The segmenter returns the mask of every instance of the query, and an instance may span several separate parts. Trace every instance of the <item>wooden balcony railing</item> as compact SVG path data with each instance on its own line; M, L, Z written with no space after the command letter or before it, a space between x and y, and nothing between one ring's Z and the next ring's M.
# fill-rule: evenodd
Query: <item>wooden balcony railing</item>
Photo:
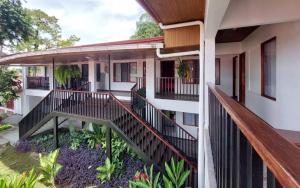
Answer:
M27 89L36 89L49 90L49 77L27 77Z
M177 100L189 100L198 101L199 99L199 79L197 78L191 78L189 79L185 78L165 77L160 77L156 78L155 88L155 92L156 98L176 99Z
M87 81L83 78L79 78L77 79L73 79L68 83L64 86L60 85L59 83L55 81L55 88L58 89L72 90L81 91L90 91L90 84L92 84L88 81Z
M213 85L209 85L209 132L217 182L218 187L238 187L242 188L253 187L257 188L264 187L270 188L281 187L300 187L300 150L292 143L281 136L268 124L251 112L229 97L217 87Z

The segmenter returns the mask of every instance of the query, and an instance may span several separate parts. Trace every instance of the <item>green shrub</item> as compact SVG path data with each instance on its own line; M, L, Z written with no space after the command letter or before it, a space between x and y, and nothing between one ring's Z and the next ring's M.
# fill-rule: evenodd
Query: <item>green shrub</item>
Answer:
M52 187L55 187L55 183L54 179L57 173L61 170L62 166L56 162L59 154L59 150L58 149L56 150L51 152L47 155L43 156L40 154L39 153L40 164L41 176L40 174L39 179L44 185Z
M184 161L182 160L179 162L175 164L173 157L171 160L171 165L169 165L166 163L165 162L165 167L167 175L163 175L163 180L166 188L172 187L177 188L181 188L184 184L190 173L190 171L183 171L184 169Z
M97 167L97 171L99 172L97 175L97 179L101 180L101 182L110 181L113 174L115 170L115 164L111 163L110 159L108 158L106 158L105 163L105 165Z
M8 179L10 178L6 178L6 179L2 177L0 179L0 188L34 188L36 184L38 179L38 175L36 174L34 169L33 168L30 172L21 174L22 175L16 176L15 176L9 180Z
M190 170L184 171L184 161L182 160L176 164L173 158L171 160L171 164L165 163L166 175L163 175L163 179L164 187L167 188L179 188L183 187L190 173ZM161 187L160 183L159 185L160 173L157 174L154 179L153 170L153 165L150 167L149 174L148 171L145 166L144 168L144 172L137 172L134 178L134 180L130 180L129 183L129 187L132 188L136 188L140 187L145 188L153 188L157 187L159 188Z
M153 166L152 164L149 170L149 174L148 171L145 166L144 168L144 172L137 172L134 178L134 181L129 181L129 187L132 188L142 187L143 188L161 188L161 186L159 183L160 173L158 173L154 178L153 173Z
M0 124L0 132L10 128L13 126L9 124Z

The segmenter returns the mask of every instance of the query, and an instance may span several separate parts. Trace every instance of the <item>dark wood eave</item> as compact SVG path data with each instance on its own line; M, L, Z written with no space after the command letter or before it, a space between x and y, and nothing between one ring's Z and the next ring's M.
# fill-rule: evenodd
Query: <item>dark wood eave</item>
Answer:
M138 3L153 17L156 22L161 23L166 25L171 24L182 23L186 22L204 20L205 8L205 0L137 0Z

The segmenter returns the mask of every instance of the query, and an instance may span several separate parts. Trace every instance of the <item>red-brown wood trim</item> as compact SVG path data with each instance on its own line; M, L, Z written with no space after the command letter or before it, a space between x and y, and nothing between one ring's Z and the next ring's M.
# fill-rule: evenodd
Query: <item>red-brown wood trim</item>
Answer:
M269 96L265 94L265 84L264 86L265 80L265 71L264 67L265 63L264 54L265 54L264 49L264 45L274 40L276 41L276 36L269 39L268 40L263 42L262 44L261 42L261 96L262 96L269 99L276 101L276 98L274 97Z
M237 98L236 93L236 68L238 56L234 56L236 57L233 57L233 75L232 80L233 78L232 82L233 80L232 96L235 100Z
M241 104L245 104L246 86L246 77L245 73L246 65L245 66L246 53L244 52L239 55L239 101Z
M300 187L300 165L298 165L300 160L300 149L294 144L290 142L275 131L272 127L257 116L249 111L241 105L228 96L221 90L213 84L208 84L209 88L217 98L222 105L233 120L259 155L281 184L284 187Z

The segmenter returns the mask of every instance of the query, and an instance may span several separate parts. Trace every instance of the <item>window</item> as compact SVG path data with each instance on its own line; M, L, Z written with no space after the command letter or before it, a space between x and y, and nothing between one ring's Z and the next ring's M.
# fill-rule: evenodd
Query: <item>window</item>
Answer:
M96 81L99 82L101 81L101 65L100 64L96 64Z
M89 67L88 64L82 64L82 78L84 81L88 81L89 77L88 79L89 75L89 69L88 71Z
M216 58L215 61L215 83L216 85L220 85L220 58Z
M199 84L199 60L193 59L195 60L183 60L183 62L187 64L189 67L190 72L190 76L191 78L187 80L184 80L184 83L189 84Z
M114 81L117 82L134 82L136 81L137 67L137 63L135 62L133 63L114 63L114 68L113 66L114 72Z
M262 75L261 76L262 96L266 97L273 100L276 100L276 37L273 38L261 44L261 71Z
M188 113L183 113L183 124L185 125L194 126L198 126L198 114Z

